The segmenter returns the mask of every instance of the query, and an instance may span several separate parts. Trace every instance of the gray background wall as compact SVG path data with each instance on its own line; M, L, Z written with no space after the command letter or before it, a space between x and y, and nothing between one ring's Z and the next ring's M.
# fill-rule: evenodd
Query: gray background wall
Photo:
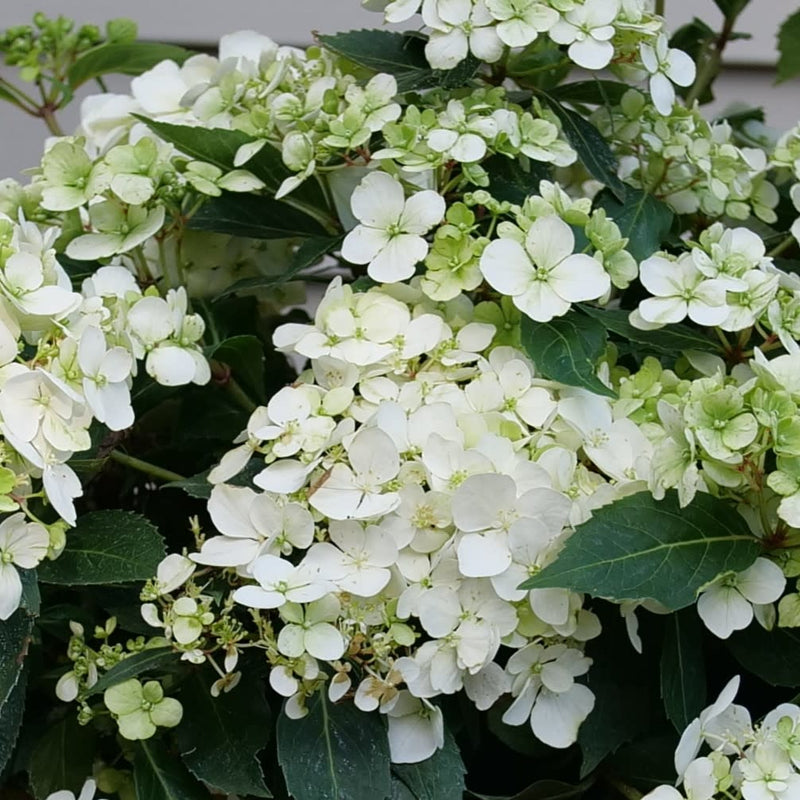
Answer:
M82 22L102 23L112 17L127 16L136 18L142 38L210 46L224 33L251 27L265 33L281 43L302 45L310 41L310 30L332 32L359 27L378 27L382 21L380 15L364 11L356 0L183 0L60 0L0 0L0 27L26 23L37 9L54 16L60 13ZM768 120L775 128L786 129L800 119L800 78L774 87L775 33L781 21L800 6L795 0L753 0L736 27L755 36L750 42L734 41L726 52L726 71L717 84L717 100L708 110L712 114L735 102L766 106ZM42 122L28 118L6 104L0 104L0 176L17 175L21 169L38 163L45 131ZM714 27L721 23L721 15L712 0L666 0L668 21L672 29L698 15ZM77 115L77 104L60 116L66 131L74 126ZM126 80L122 78L109 81L111 90L124 91ZM5 68L0 67L0 74L9 74Z

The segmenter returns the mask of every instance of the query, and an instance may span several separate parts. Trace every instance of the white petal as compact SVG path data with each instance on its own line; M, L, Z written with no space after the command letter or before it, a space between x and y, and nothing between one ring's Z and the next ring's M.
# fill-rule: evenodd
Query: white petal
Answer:
M527 290L533 281L534 275L534 268L524 248L517 242L511 239L498 239L490 243L484 250L480 260L480 269L487 281L493 288L502 293L511 296L519 295Z
M753 619L753 612L751 604L733 587L721 586L714 586L700 596L697 602L697 610L706 627L719 638L726 639L736 630L745 629Z
M349 262L356 264L366 264L373 260L391 240L387 232L382 229L359 225L346 236L342 246L342 257Z
M473 533L465 534L459 543L457 550L459 569L464 576L471 577L489 577L501 574L510 566L512 559L507 543L507 534L500 531L489 531L485 533Z
M305 648L309 655L324 661L334 661L343 655L346 648L346 643L340 632L332 624L323 622L313 625L305 634Z
M736 579L736 586L743 596L752 603L762 604L774 602L781 596L785 587L786 580L782 571L775 563L765 558L757 558L753 565L739 574Z
M403 187L399 182L385 172L376 171L365 177L354 191L351 197L351 208L354 215L364 224L373 228L385 229L399 220L404 208L405 201Z
M22 593L22 584L17 569L11 564L2 563L0 566L0 620L6 621L16 610L19 606Z
M567 748L576 741L579 727L593 709L595 702L594 694L585 686L576 683L567 693L555 694L542 690L531 713L531 726L535 735L546 744L558 748Z
M414 274L416 264L424 259L428 252L428 244L422 237L412 234L400 234L392 237L370 263L368 269L368 274L373 280L383 283L392 283L406 280Z
M601 297L609 291L611 286L610 277L605 271L597 260L585 254L574 254L564 259L549 273L548 282L558 295L569 302L579 302L585 300L593 300Z
M405 233L425 234L434 226L441 222L445 213L445 202L443 197L434 191L426 190L412 195L406 202L405 207L400 219L400 226Z

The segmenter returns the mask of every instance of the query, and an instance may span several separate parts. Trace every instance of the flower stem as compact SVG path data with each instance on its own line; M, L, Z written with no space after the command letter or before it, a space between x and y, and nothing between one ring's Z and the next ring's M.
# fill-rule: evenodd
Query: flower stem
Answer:
M685 102L687 107L691 108L696 101L700 99L706 90L713 82L720 71L722 64L722 54L734 30L734 26L739 13L738 11L726 17L721 31L715 40L708 42L698 58L698 70L696 79L687 96Z
M122 465L164 481L169 482L184 480L184 476L127 454L115 450L110 453L111 459Z
M795 241L794 235L789 235L767 253L767 257L777 257L787 250Z
M637 789L623 782L616 778L607 775L603 777L607 783L618 791L627 800L641 800L643 794Z

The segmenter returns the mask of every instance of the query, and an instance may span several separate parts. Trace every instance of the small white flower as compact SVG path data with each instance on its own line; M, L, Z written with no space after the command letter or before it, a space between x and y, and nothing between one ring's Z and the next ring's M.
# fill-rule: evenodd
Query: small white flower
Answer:
M549 36L556 43L569 45L568 54L571 60L585 69L598 70L607 66L614 55L614 48L611 41L615 31L612 23L619 12L620 6L619 0L587 0L581 5L577 5L569 11L549 29Z
M567 312L571 303L600 298L611 288L610 278L597 260L585 254L574 254L575 240L571 228L557 216L546 216L533 223L526 236L524 246L514 239L502 238L491 242L482 253L480 268L486 279L493 288L511 297L515 306L535 321L546 322Z
M303 562L298 567L286 560L273 555L266 554L257 558L252 566L251 571L259 586L245 586L235 590L232 596L235 601L252 608L267 609L279 608L288 602L297 603L307 603L318 600L332 590L330 583L319 578L318 573Z
M379 282L396 282L412 277L416 265L426 257L429 247L423 236L444 218L445 200L433 190L418 191L406 201L402 185L394 178L383 172L373 172L361 181L351 196L351 211L361 223L346 236L342 248L342 257L355 264L368 264L368 276Z
M675 100L674 84L684 87L690 86L695 81L696 69L693 59L683 51L668 47L668 40L666 35L662 33L657 36L654 46L644 42L639 46L642 63L651 76L649 84L651 97L658 112L665 116L670 116Z
M486 0L487 7L494 18L499 21L497 28L498 36L505 45L512 48L525 47L537 39L539 33L547 31L560 19L557 11L539 0Z
M397 701L387 713L390 754L392 763L417 763L428 759L439 749L444 746L444 724L441 710L427 701L416 698L410 692L402 690Z
M78 349L78 362L84 376L82 384L85 398L97 420L106 424L111 430L119 431L130 427L135 420L127 381L133 368L133 360L130 353L122 347L107 348L105 338L99 329L91 326L85 329L81 337Z
M504 46L497 32L495 21L489 11L484 0L425 0L422 11L424 23L432 29L429 41L425 49L427 60L434 69L451 69L465 59L470 51L483 62L495 63L502 55Z
M782 595L786 582L782 570L775 563L764 558L758 558L750 567L742 572L724 576L701 594L697 602L697 610L706 627L719 638L726 639L735 631L746 628L753 620L753 604L761 605L774 602Z

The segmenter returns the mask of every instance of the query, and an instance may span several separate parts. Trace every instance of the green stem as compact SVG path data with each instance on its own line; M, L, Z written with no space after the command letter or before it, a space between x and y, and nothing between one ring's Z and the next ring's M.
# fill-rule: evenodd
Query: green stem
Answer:
M787 250L795 241L794 235L789 235L767 253L767 257L777 257Z
M655 9L655 14L663 17L665 14L665 0L656 0Z
M641 800L644 794L634 787L627 784L616 778L606 775L604 777L606 782L620 793L627 800Z
M736 20L740 12L732 14L726 18L721 32L713 42L709 42L698 59L698 72L694 83L686 98L686 105L690 109L712 83L720 71L722 64L722 54L733 32Z
M0 78L0 93L5 96L5 99L15 105L29 115L38 116L38 108L35 100L20 90L13 84L1 77Z
M231 376L227 380L224 387L226 391L230 396L232 400L244 410L250 413L254 412L258 407L256 403L250 398L238 382Z
M44 121L50 133L56 136L64 136L63 130L58 122L53 109L48 104L39 109L39 115Z
M111 459L122 465L164 481L169 482L184 480L184 476L127 454L115 450L110 453Z

